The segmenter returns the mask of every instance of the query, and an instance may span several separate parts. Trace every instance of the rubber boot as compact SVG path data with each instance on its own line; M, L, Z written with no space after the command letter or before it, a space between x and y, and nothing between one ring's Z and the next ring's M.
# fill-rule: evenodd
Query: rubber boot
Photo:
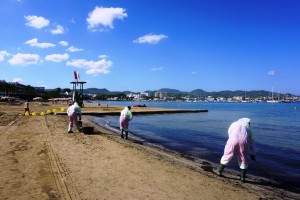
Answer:
M121 131L121 138L124 138L123 133L123 128Z
M245 179L247 170L245 169L241 169L241 173L240 178L241 182L245 182Z
M78 122L79 127L82 128L82 121L80 119Z
M213 168L213 172L219 176L221 176L223 171L225 167L225 165L221 164L216 168Z

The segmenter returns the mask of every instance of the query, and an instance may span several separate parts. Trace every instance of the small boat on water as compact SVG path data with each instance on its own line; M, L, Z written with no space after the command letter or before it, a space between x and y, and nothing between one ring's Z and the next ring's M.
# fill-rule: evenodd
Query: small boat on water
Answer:
M279 100L275 100L274 98L273 87L272 88L272 99L271 100L267 100L267 103L279 103L280 101Z
M267 103L279 103L281 101L276 100L272 99L274 100L267 100Z
M148 107L144 104L142 105L140 104L135 104L137 105L132 105L132 107Z

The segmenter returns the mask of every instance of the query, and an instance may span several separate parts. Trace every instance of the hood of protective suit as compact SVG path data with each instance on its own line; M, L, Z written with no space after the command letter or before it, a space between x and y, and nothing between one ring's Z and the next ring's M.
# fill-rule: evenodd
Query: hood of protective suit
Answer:
M76 101L73 106L74 106L74 108L77 112L81 112L81 108Z
M249 128L251 119L247 118L242 118L237 121L243 126L247 128Z
M132 114L129 108L127 107L125 107L121 112L121 116L125 117L129 119L132 119Z

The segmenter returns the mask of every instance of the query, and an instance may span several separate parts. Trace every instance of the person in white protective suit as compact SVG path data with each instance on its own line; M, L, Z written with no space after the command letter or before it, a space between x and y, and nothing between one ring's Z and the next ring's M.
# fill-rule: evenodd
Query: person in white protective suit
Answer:
M119 122L120 120L120 127L121 133L121 137L124 138L124 131L125 133L125 139L128 139L128 135L129 121L131 121L133 117L133 116L130 110L131 110L131 107L130 106L126 106L121 112Z
M81 119L81 109L79 105L75 102L74 105L70 104L69 103L70 107L67 110L67 114L69 118L68 134L69 133L73 133L72 128L74 123L76 127L79 132L83 131L82 130L79 125L78 120L78 116L80 121Z
M255 148L254 137L252 132L250 128L250 121L252 121L248 118L242 118L237 121L233 122L230 126L228 130L228 133L229 137L226 144L224 151L224 153L221 159L220 164L217 168L213 168L213 172L218 175L221 176L224 169L226 165L230 162L233 157L235 152L239 153L238 154L238 158L239 166L241 170L240 180L245 183L245 178L248 166L247 161L247 157L248 148L250 151L250 156L253 161L255 161L256 160L255 155Z

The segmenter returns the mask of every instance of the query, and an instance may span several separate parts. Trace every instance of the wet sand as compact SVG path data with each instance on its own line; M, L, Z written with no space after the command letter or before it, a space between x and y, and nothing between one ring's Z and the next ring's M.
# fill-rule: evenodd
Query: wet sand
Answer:
M83 115L83 126L95 126L94 134L88 135L75 131L71 134L67 134L68 118L64 115L47 114L43 116L39 116L42 111L65 108L67 104L59 104L30 102L31 112L36 112L38 116L23 116L23 104L17 105L10 105L6 103L0 102L0 152L1 156L0 165L0 199L110 199L238 199L299 199L299 194L292 193L262 179L249 178L248 183L240 183L237 174L226 172L226 177L219 177L210 172L212 165L208 162L191 160L179 154L168 152L153 148L137 143L132 140L123 140L118 135L92 123L91 117ZM86 105L82 112L120 112L123 107L108 106ZM133 108L133 112L152 110L152 108Z

